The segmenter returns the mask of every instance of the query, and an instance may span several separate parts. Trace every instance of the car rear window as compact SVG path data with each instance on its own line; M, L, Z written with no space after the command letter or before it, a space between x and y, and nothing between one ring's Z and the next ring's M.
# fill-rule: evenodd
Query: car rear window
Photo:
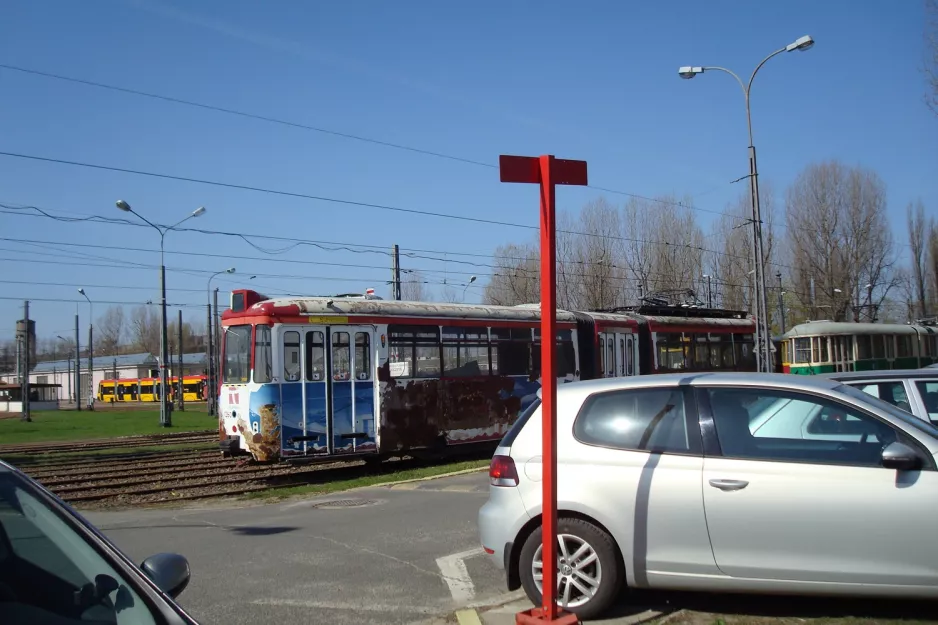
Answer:
M531 416L541 405L541 398L537 397L525 410L523 410L515 422L503 438L499 445L502 447L510 447Z

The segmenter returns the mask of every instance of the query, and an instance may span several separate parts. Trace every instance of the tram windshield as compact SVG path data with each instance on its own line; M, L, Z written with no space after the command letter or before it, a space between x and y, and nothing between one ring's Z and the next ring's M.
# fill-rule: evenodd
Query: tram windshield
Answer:
M249 382L250 368L251 336L251 325L240 325L225 328L223 382L230 384L242 384Z

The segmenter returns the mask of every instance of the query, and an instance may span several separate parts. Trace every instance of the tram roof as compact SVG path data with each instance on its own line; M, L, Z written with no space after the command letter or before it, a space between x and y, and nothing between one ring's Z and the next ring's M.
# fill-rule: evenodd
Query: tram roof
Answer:
M846 322L818 321L800 324L792 328L783 335L782 339L801 337L832 335L893 335L931 333L931 329L914 325L900 324L887 324Z
M540 305L536 303L508 306L453 303L438 303L337 297L315 296L265 299L257 302L242 312L225 311L222 318L229 319L259 315L279 317L302 316L377 316L455 319L495 319L525 322L538 322L541 318ZM698 321L706 321L707 325L716 325L728 327L744 327L752 325L752 318L714 318L701 311L696 315L683 315L667 316L664 309L654 309L658 314L649 314L639 310L608 312L581 311L597 321L618 322L643 319L659 325L691 325ZM557 321L574 323L578 317L572 312L558 308Z

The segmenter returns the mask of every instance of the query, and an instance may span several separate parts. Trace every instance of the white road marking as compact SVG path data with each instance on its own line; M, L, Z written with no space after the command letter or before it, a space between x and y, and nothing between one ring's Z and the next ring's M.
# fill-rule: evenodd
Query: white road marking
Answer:
M474 549L438 558L436 562L450 590L454 602L462 604L471 600L474 596L475 592L473 583L468 573L464 560L484 553L483 548L479 547Z
M404 605L380 604L365 602L335 602L280 598L272 598L270 599L259 599L251 601L252 604L259 605L315 608L322 609L358 611L398 613L403 612L430 616L439 615L441 611L439 608Z

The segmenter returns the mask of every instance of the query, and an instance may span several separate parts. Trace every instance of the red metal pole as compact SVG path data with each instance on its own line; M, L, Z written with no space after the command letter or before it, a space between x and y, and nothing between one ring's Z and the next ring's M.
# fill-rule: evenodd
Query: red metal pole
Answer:
M543 468L542 497L542 597L543 615L548 622L557 619L556 593L557 555L556 527L557 523L556 444L556 374L555 358L556 312L555 187L551 177L554 157L550 155L543 155L539 157L540 171L540 243L541 277L541 343L542 431L542 464Z

